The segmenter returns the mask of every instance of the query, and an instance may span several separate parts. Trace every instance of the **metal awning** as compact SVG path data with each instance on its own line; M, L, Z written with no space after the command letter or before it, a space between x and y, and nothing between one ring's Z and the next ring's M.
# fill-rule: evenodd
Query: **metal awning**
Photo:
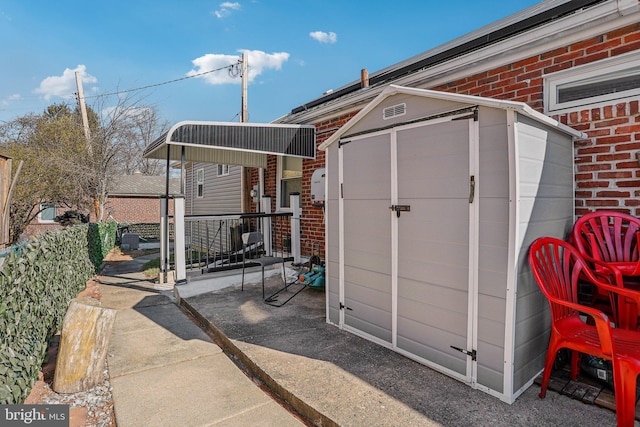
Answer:
M156 159L182 161L182 148L177 147L184 147L184 160L187 161L267 168L267 155L280 155L315 159L315 127L310 125L268 124L230 122L216 122L184 121L176 124L167 132L147 146L143 157Z

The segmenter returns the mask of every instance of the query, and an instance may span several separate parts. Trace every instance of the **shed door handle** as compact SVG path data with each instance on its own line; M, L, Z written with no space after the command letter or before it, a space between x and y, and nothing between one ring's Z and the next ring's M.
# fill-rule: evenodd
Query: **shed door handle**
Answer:
M471 175L473 176L470 176L470 185L469 202L470 204L473 203L475 196L475 176Z

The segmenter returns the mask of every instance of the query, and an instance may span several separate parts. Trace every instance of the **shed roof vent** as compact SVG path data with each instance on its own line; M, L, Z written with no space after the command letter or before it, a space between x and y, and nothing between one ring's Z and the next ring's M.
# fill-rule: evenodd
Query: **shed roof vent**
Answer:
M385 108L383 111L383 119L385 120L406 114L406 103L401 103L403 104L399 104Z

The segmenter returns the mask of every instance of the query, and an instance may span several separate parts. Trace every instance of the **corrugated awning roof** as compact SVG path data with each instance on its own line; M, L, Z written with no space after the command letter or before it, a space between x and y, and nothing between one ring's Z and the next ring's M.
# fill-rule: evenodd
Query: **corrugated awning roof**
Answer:
M236 122L206 122L184 121L176 124L167 132L153 142L145 149L143 157L166 160L169 153L169 160L178 161L182 160L182 151L181 147L185 147L185 161L267 168L267 155L281 155L306 158L315 158L315 127L307 125L240 123Z

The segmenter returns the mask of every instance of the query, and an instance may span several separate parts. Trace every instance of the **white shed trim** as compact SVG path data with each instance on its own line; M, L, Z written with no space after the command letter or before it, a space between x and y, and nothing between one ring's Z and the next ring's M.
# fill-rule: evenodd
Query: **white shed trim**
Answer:
M585 134L561 123L533 109L525 103L519 102L467 95L437 91L393 85L390 85L349 121L318 147L322 151L326 150L329 146L339 140L345 135L351 127L383 101L392 95L401 94L420 96L428 98L458 102L507 110L514 110L541 123L558 129L565 133L570 135L575 138L586 138Z

